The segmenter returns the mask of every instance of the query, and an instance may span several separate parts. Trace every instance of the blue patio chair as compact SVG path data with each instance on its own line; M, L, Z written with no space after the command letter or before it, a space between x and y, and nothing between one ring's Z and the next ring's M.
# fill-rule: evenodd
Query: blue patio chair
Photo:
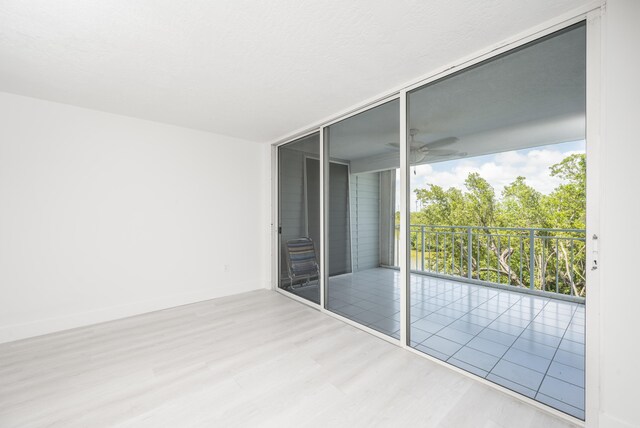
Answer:
M315 247L313 241L307 237L290 240L286 241L286 247L288 274L290 281L290 287L293 288L294 282L305 280L304 285L309 285L311 280L319 278L319 269L316 257Z

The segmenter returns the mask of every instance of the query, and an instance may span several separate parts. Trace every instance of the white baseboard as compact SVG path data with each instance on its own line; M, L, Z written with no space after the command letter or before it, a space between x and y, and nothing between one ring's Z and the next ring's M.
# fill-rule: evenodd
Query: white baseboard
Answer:
M178 306L246 292L265 288L263 281L250 281L246 282L230 284L226 286L204 289L200 291L167 295L153 298L148 300L128 303L120 305L96 309L91 311L74 313L59 317L41 319L26 323L4 326L0 326L0 343L4 343L71 329L123 318Z

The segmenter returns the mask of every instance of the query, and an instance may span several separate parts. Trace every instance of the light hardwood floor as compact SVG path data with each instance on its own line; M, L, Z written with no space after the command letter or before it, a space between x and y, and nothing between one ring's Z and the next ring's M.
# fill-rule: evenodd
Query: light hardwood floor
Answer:
M194 304L73 330L0 345L0 427L7 427L326 427L399 427L563 427L572 425L469 378L411 353L276 293L264 290Z

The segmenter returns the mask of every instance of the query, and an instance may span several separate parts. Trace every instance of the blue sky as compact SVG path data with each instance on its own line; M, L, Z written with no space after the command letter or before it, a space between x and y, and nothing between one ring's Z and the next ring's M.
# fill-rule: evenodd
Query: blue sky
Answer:
M411 169L411 189L426 187L430 184L436 184L446 189L452 187L464 189L464 181L470 172L477 172L493 186L498 197L505 186L511 183L520 175L526 177L528 184L544 194L548 194L562 181L557 178L550 176L549 167L559 162L568 155L575 153L584 153L586 147L584 140L564 143L462 159L417 166ZM415 197L412 191L411 209L415 209Z

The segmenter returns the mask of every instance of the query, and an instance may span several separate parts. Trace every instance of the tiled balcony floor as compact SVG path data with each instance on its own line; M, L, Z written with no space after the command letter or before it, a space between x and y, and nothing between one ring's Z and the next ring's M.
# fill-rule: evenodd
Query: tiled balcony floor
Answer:
M584 420L584 337L585 315L584 305L495 288L420 275L411 274L411 323L410 338L412 347L482 377ZM400 311L399 271L379 268L330 278L327 300L329 310L399 339ZM315 301L318 292L317 287L307 287L294 292Z

